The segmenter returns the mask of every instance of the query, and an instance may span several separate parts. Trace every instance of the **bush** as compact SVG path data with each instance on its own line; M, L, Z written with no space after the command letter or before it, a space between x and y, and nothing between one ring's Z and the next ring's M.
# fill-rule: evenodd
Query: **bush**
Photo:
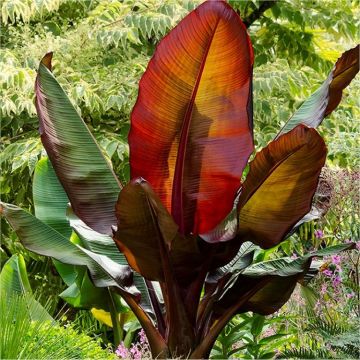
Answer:
M1 329L0 340L0 359L110 359L114 359L117 357L108 350L102 349L98 341L82 333L80 333L71 325L62 325L56 321L33 321L29 315L28 306L28 302L24 296L15 296L9 300L3 295L0 300L0 325Z

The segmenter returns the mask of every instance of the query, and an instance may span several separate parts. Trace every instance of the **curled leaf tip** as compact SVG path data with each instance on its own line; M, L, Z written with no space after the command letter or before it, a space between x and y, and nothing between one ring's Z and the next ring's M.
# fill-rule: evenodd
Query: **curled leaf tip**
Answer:
M51 72L52 70L52 65L51 63L53 55L53 54L52 50L51 52L46 53L42 59L41 62L41 64L45 65Z

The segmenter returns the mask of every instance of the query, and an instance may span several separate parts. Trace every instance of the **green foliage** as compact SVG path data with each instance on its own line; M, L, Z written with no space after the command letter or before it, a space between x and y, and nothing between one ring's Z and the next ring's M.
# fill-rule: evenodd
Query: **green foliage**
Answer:
M358 336L359 330L359 323L344 323L339 324L338 319L335 321L331 319L318 317L312 312L308 328L306 330L309 337L308 344L295 348L287 346L280 354L278 358L307 358L311 359L326 358L359 358L360 354L360 341Z
M215 359L241 358L250 359L259 359L274 358L281 348L293 340L294 335L289 333L284 324L284 318L280 316L266 317L261 315L245 313L237 316L229 323L219 336L212 350L210 358Z
M199 1L182 1L182 2L171 0L166 2L157 0L135 2L130 0L122 2L115 2L101 1L90 14L89 21L94 27L91 36L96 38L100 46L108 48L113 46L116 47L122 46L126 51L130 45L145 45L149 42L159 41L170 29L176 25L179 20L195 7Z
M65 1L57 0L39 0L35 1L27 0L23 1L19 0L6 0L2 2L2 21L4 24L20 22L28 22L31 20L38 20L43 18L46 13L50 13L59 9L60 3Z
M72 358L83 359L115 359L116 357L108 351L101 348L98 342L86 335L78 332L73 326L68 325L64 326L57 323L52 323L45 321L32 321L28 313L27 302L23 296L13 296L9 302L5 297L0 297L0 322L1 332L0 339L1 359L66 359Z
M22 296L25 303L26 301L28 315L30 319L38 321L52 321L52 318L49 314L34 297L29 281L24 258L20 255L13 255L5 264L1 269L0 278L0 294L1 298L4 298L4 301L11 302L14 296Z
M103 350L100 345L99 341L95 341L87 335L80 333L71 325L63 326L59 325L51 327L45 325L35 334L30 331L25 338L25 341L32 342L29 350L33 357L38 359L61 358L67 359L71 358L86 359L117 359L109 350Z

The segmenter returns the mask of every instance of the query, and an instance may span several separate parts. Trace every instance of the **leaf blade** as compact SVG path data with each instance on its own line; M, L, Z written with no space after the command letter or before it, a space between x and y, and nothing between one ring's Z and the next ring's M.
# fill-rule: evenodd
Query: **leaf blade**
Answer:
M326 153L325 143L315 130L299 124L295 129L272 142L258 154L250 164L250 171L244 183L238 206L239 210L239 234L243 241L250 241L264 248L270 248L279 243L302 217L310 211L313 196L316 190L321 169L325 163Z
M36 217L66 237L70 237L71 233L71 229L66 215L66 211L69 200L58 179L54 171L50 161L46 156L38 161L35 168L33 182L33 198Z
M309 269L313 258L327 256L343 251L350 250L356 247L354 243L334 245L333 246L310 253L296 259L286 258L282 258L256 263L247 268L243 271L234 272L224 288L222 294L216 302L214 309L218 314L222 314L250 290L263 282L263 286L243 304L239 307L238 311L243 312L252 311L262 315L268 315L275 312L284 305L291 295L298 281L302 280Z
M345 52L342 55L338 60L327 78L324 82L300 107L293 115L279 132L276 138L283 134L288 132L301 123L314 128L321 124L324 118L332 112L337 107L341 100L342 96L342 92L350 83L355 76L359 71L359 44L356 47Z
M51 257L67 264L87 266L90 271L93 280L96 286L101 287L106 287L111 286L118 287L138 297L139 293L132 285L132 270L127 266L121 265L114 262L109 258L94 253L74 244L55 230L24 210L16 206L4 203L0 203L1 212L6 218L17 234L24 247L38 254Z
M253 56L250 41L245 28L237 14L224 1L204 2L186 17L158 46L156 52L140 82L139 96L131 116L131 127L129 136L131 177L143 177L149 182L178 225L182 234L205 233L213 229L231 210L236 192L239 186L242 171L253 148L252 131L251 90ZM209 211L209 206L216 204L216 210Z
M51 73L51 63L52 53L47 53L40 63L35 86L36 97L35 102L40 124L40 133L43 144L54 167L55 171L71 202L75 212L83 221L96 230L100 232L111 234L111 226L116 223L114 208L121 185L100 150L94 138L87 127L74 108L64 91Z

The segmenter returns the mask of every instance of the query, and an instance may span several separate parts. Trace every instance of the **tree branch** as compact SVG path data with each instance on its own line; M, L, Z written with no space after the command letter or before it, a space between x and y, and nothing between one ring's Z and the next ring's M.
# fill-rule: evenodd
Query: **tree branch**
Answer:
M247 28L249 28L253 22L254 22L260 18L266 10L270 9L273 6L277 3L277 0L272 0L270 1L263 1L258 9L252 12L250 15L243 19L243 22Z

